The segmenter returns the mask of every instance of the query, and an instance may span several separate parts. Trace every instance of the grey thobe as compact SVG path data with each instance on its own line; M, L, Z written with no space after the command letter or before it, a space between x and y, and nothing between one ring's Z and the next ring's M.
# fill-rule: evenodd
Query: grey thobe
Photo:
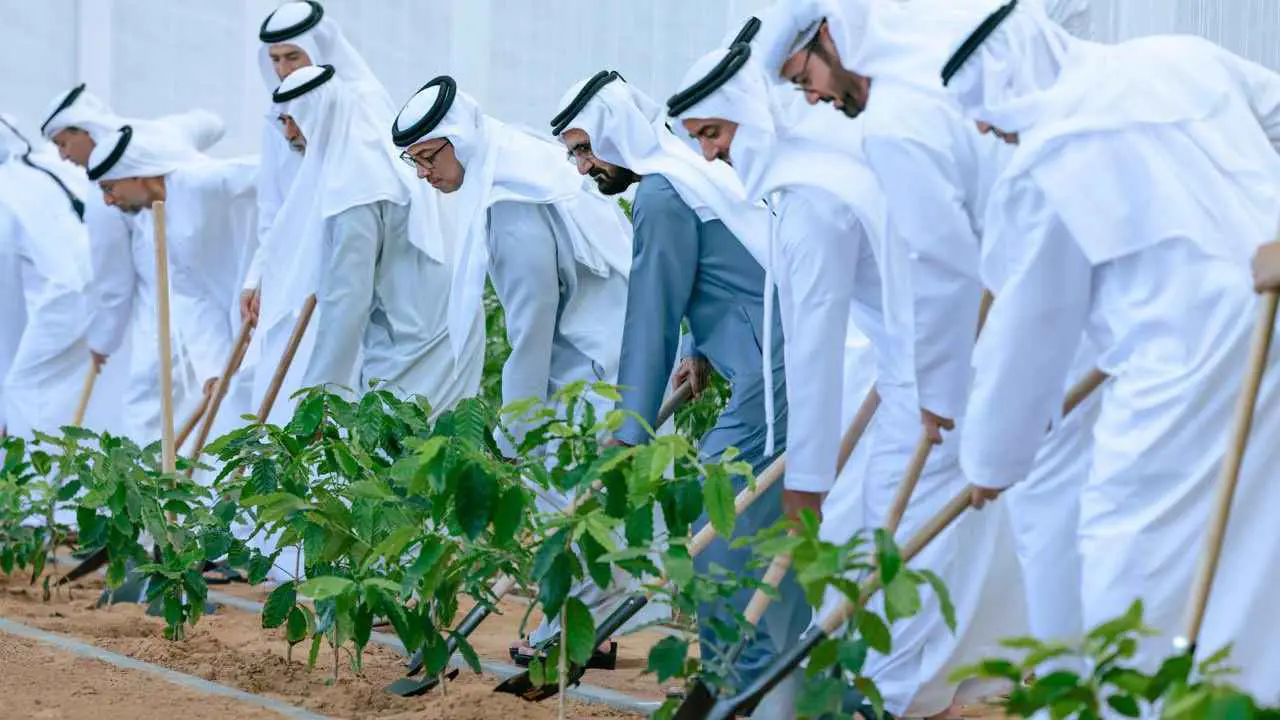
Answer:
M620 409L631 411L651 424L655 421L680 344L681 321L687 318L693 341L690 354L703 357L731 384L732 394L715 427L701 440L702 455L717 458L729 447L735 447L758 474L772 459L765 456L764 374L762 366L764 270L720 220L702 222L664 176L648 175L641 179L634 201L634 250L619 379L622 395ZM782 587L783 596L766 614L756 642L742 653L736 666L743 682L751 681L771 660L775 650L802 632L811 614L799 589L789 577ZM782 483L777 483L738 518L734 536L751 535L781 518ZM785 448L786 398L780 313L774 312L773 340L776 451ZM716 564L730 571L741 571L750 557L749 549L732 549L720 538L694 560L700 574ZM631 418L616 435L622 441L636 445L648 441L647 431ZM700 631L703 656L715 651L714 636L703 612ZM752 591L744 589L733 599L737 611L743 611ZM745 479L737 478L734 490L745 488Z
M571 382L582 380L593 382L606 380L604 368L576 347L561 330L561 316L587 270L579 268L565 232L557 232L557 217L549 205L509 201L495 203L489 210L489 276L505 313L507 336L512 351L502 370L502 398L504 404L530 398L544 399ZM588 580L576 584L570 592L589 606L597 622L613 610L628 589L627 576L615 572L615 584L602 590ZM542 512L568 509L570 498L539 491L537 501ZM558 623L544 621L530 634L529 642L535 645L558 633ZM524 428L513 422L511 429L518 439ZM507 446L505 436L499 435L499 445ZM506 446L503 451L513 454L515 449Z
M331 218L318 297L315 348L309 360L304 384L337 383L362 391L372 380L386 381L403 393L425 395L435 412L443 411L477 390L481 368L479 332L463 355L463 362L456 365L447 331L446 314L451 269L445 264L435 262L408 241L409 206L379 201L348 209Z

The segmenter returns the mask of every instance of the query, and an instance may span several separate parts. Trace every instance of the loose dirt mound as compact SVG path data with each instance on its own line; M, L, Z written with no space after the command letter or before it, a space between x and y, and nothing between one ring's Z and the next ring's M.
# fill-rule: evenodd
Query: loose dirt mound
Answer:
M0 578L0 615L45 630L75 636L105 649L242 690L271 697L332 717L359 720L378 718L439 720L538 720L556 718L554 702L536 706L513 697L491 692L498 679L465 672L442 693L438 688L425 698L401 698L384 693L384 686L403 674L402 658L390 649L371 644L365 651L363 674L357 676L350 667L351 658L345 651L340 661L338 681L333 682L333 649L323 646L315 669L306 668L307 644L296 647L292 661L286 660L286 645L278 631L261 629L258 616L229 608L202 619L183 641L171 642L162 638L163 621L146 616L141 605L119 605L95 611L98 581L70 589L70 600L65 594L43 603L39 586L30 587L25 577ZM639 717L573 701L569 716L585 720ZM58 689L59 701L76 709L76 697L68 694L68 676L58 677L57 671L49 671L49 687ZM85 717L90 720L104 720L92 710L108 698L85 696L84 715L52 715L48 718ZM148 702L144 710L120 716L132 718L162 716ZM210 717L259 717L238 712ZM505 625L494 624L494 632L505 633ZM39 674L45 673L38 665L33 670Z

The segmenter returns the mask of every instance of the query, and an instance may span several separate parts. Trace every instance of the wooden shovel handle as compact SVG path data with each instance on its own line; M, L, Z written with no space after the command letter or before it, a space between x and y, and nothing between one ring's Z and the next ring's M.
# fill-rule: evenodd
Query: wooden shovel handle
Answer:
M258 423L265 423L269 415L297 351L308 327L317 303L317 297L313 294L306 299L285 350L278 364L270 384L260 406L256 419Z
M933 447L933 443L926 430L922 433L906 472L898 487L893 503L885 519L884 528L892 534L897 531L912 496L918 483Z
M782 554L775 557L767 569L762 579L763 584L767 587L776 590L790 568L792 558L790 554ZM757 589L751 598L744 612L745 619L751 626L757 626L771 602L773 598L762 589Z
M686 381L681 383L663 403L653 426L654 432L663 425L673 416L677 409L691 398L693 393L691 382Z
M966 487L951 500L920 529L902 548L901 555L904 566L912 560L971 506L970 492ZM859 601L855 604L847 598L842 598L839 604L820 620L818 624L826 634L832 635L858 610L862 609L882 586L878 570L870 576L862 586Z
M872 420L880 402L880 398L874 385L869 391L843 437L836 470L837 476L842 472L857 444ZM753 626L757 625L772 601L771 595L758 588L750 599L744 613L745 619ZM792 559L790 554L776 556L768 568L762 580L767 587L776 589L790 567Z
M841 444L837 461L837 476L843 470L858 443L873 419L874 415L880 404L880 397L877 390L873 384L842 438Z
M1271 344L1280 294L1271 290L1263 295L1258 318L1254 331L1245 379L1237 404L1233 435L1220 471L1217 499L1188 610L1186 640L1193 652L1196 645L1211 591L1227 529L1231 507L1246 449L1262 379L1266 369L1268 352Z
M90 364L83 383L82 390L72 424L77 427L82 426L99 371L98 365L91 360Z
M231 352L225 364L224 369L213 390L209 408L201 425L189 457L192 463L198 460L210 435L219 410L229 390L230 379L238 372L250 341L254 325L252 320L246 320L242 324Z
M152 202L154 229L158 352L160 361L161 429L163 470L168 474L176 470L176 451L173 420L172 350L170 331L170 312L165 203L161 201Z
M180 450L201 419L206 414L211 402L210 396L202 393L201 401L184 422L182 426L177 433L175 444L175 451Z

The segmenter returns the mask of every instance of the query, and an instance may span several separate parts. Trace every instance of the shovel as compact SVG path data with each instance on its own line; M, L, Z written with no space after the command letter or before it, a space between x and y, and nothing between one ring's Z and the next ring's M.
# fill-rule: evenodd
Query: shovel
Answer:
M854 417L842 440L837 462L836 476L840 474L860 439L873 418L880 402L878 392L873 385ZM695 720L715 703L715 692L702 677L695 677L692 682L674 716L675 720ZM765 590L757 590L751 598L744 612L744 618L750 626L756 627L773 599ZM762 580L765 586L775 590L791 566L791 556L784 554L775 557L766 571ZM734 646L727 655L727 662L732 663L746 646L745 639Z
M870 578L857 607L845 599L825 618L802 637L793 651L775 661L774 665L751 686L737 695L717 702L706 686L694 688L677 711L675 720L726 720L743 709L751 707L806 658L813 648L829 637L857 610L861 609L880 586L877 573ZM969 492L966 488L936 515L902 550L903 565L909 562L970 505ZM926 434L921 439L886 520L886 529L895 533L932 445ZM1065 396L1063 414L1069 414L1109 377L1095 368L1072 387Z
M596 647L605 642L646 606L653 593L647 590L629 597L596 629ZM559 683L553 683L541 686L533 683L528 670L522 673L507 679L494 689L499 692L517 695L526 700L537 702L553 697L559 693ZM754 488L746 487L735 497L735 516L740 516L759 496L765 492L781 478L785 470L785 453L773 461L757 479ZM717 535L712 525L708 523L694 535L688 547L689 556L695 557L709 546ZM573 663L568 670L566 686L578 684L587 668Z
M84 381L80 397L72 424L78 427L82 425L87 410L97 377L100 371L96 364L91 362Z
M861 610L881 587L878 571L864 583L856 605L846 598L800 638L790 651L778 657L774 662L751 686L734 696L717 701L709 707L690 708L682 718L706 718L710 720L727 720L742 709L753 705L800 665L815 647L838 632L854 613ZM971 503L969 489L965 488L942 508L903 548L902 559L904 564L909 562L968 509Z
M424 668L423 653L419 649L410 659L405 677L398 679L384 688L387 692L404 697L418 696L430 691L440 682L436 676L414 679ZM685 381L679 385L663 403L659 410L653 429L661 428L675 411L692 397L692 385ZM454 632L466 638L494 611L493 605L478 602L460 622ZM505 575L492 586L491 593L496 599L500 599L513 589L517 583L515 578ZM450 657L457 651L457 639L451 634L446 640L446 647ZM574 503L567 512L572 513L579 503Z
M1238 398L1234 434L1220 473L1217 501L1203 555L1188 610L1186 636L1176 639L1176 645L1184 649L1188 655L1194 655L1224 542L1231 508L1253 421L1253 417L1275 325L1280 294L1272 290L1263 295L1259 316L1254 333L1244 385Z

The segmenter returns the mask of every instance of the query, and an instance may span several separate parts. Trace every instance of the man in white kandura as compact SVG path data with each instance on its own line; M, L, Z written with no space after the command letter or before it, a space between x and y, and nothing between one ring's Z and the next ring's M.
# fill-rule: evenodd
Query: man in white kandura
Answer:
M982 211L988 187L1008 151L976 132L941 88L933 68L951 36L964 31L978 11L963 3L908 5L867 0L806 0L784 5L784 21L763 30L761 43L768 71L802 87L810 103L826 100L862 124L864 155L886 195L890 226L905 250L885 266L888 296L907 293L905 312L890 317L890 332L907 337L925 430L937 442L963 408L969 390L970 362L982 286L977 272ZM950 668L977 658L994 638L1024 632L1024 616L1037 636L1065 640L1080 634L1079 605L1073 590L1079 583L1074 506L1086 468L1082 460L1097 402L1080 407L1050 435L1041 451L1035 481L1010 502L1017 558L1025 572L1026 617L1009 581L1019 577L1012 558L1000 551L1006 519L972 515L960 523L963 537L929 549L950 559L937 558L951 587L961 625L954 639L939 621L928 632L910 632L873 676L890 679L890 710L915 716L944 711L950 697L964 702L985 691L977 686L954 689L945 680ZM950 476L923 477L900 530L905 536L966 484L958 465L959 438L954 435L931 453L930 463L944 462ZM868 472L868 519L883 517L901 474ZM1072 382L1092 366L1092 349L1081 345ZM1062 12L1075 15L1083 3L1063 4ZM912 618L907 625L929 625L928 619ZM909 454L902 454L897 466L905 468Z
M1104 396L1081 514L1084 620L1090 626L1119 615L1138 597L1145 603L1145 621L1161 634L1142 643L1138 658L1147 670L1175 651L1169 640L1183 628L1195 568L1200 558L1256 314L1250 262L1280 223L1280 76L1195 37L1152 37L1109 46L1077 40L1050 21L1038 1L1004 4L948 44L957 50L942 70L950 90L977 125L1016 146L1013 157L991 190L981 270L997 298L976 356L977 373L962 450L963 467L976 485L998 492L1026 478L1040 429L1056 417L1057 394L1083 330L1103 349L1098 365L1114 377ZM1230 665L1241 669L1237 681L1267 706L1280 701L1280 634L1274 621L1274 597L1280 582L1280 491L1275 484L1280 445L1280 354L1272 351L1198 649L1204 657L1233 642Z
M88 344L99 367L125 347L125 337L130 337L122 411L124 432L142 445L156 440L160 433L160 410L155 310L153 224L149 208L131 216L105 204L101 192L87 192L85 222L89 233L93 272L90 296ZM97 144L127 124L147 134L166 135L179 146L186 146L193 160L223 137L224 125L218 117L200 109L149 120L121 118L81 84L54 99L41 129L45 138L56 144L62 157L84 168ZM200 399L201 388L175 385L175 416L184 418ZM184 351L183 328L174 323L173 330L174 366L181 366ZM107 390L101 377L93 395L101 398Z
M136 216L157 200L166 202L166 233L170 271L171 314L184 342L182 364L173 367L174 378L185 378L189 386L208 393L222 372L240 322L235 311L238 290L254 248L256 162L252 159L215 160L191 154L190 148L164 133L144 134L149 128L137 130L128 125L97 143L88 163L89 178L99 184L106 204ZM234 413L221 413L215 434L239 421ZM232 394L247 377L237 374L229 390Z
M338 78L347 82L366 108L373 113L379 127L386 127L392 120L395 110L389 95L363 59L318 2L308 0L283 3L265 18L259 30L258 66L268 96L297 68L328 63L334 67ZM258 240L264 243L287 196L302 159L282 135L279 120L273 109L268 109L261 136L260 165L258 184ZM240 302L243 316L256 318L260 308L259 286L264 269L254 265L245 280ZM261 353L257 343L249 354L255 362ZM299 308L292 308L295 318ZM267 358L268 366L276 360Z
M625 217L613 202L600 196L566 163L560 146L490 117L446 75L428 82L407 103L393 123L393 138L406 160L416 164L419 176L442 194L456 193L457 237L452 240L455 271L449 310L449 334L459 356L476 335L483 336L484 326L475 322L482 305L486 271L504 310L511 353L502 371L503 404L533 398L544 401L559 388L576 381L615 383L617 376L631 256L631 231ZM607 614L626 589L624 584L601 590L593 587L583 598L597 615ZM529 636L530 646L554 636L558 628L545 623ZM568 508L569 497L547 496L538 500L545 510ZM507 427L518 442L523 435L522 424L515 418ZM519 659L527 658L531 648L514 648ZM602 417L609 403L596 398ZM498 442L508 446L504 432Z
M449 248L454 239L443 236L435 194L416 180L412 171L402 163L375 114L331 66L310 66L292 72L273 94L284 135L304 160L260 252L261 266L279 269L263 281L262 331L287 339L292 325L283 321L313 293L317 295L317 311L302 352L296 358L285 389L331 383L362 392L375 380L386 381L397 393L423 395L437 413L478 390L483 362L482 334L474 330L483 320L477 308L464 331L470 336L456 359L446 323L452 271ZM258 387L265 392L265 373L259 373ZM276 347L269 337L265 346Z
M53 157L36 155L8 116L0 116L0 365L0 433L30 438L35 430L58 435L60 427L73 423L83 380L91 362L85 335L88 326L87 297L90 269L88 239L82 217L85 206L73 189L89 190L73 167Z

